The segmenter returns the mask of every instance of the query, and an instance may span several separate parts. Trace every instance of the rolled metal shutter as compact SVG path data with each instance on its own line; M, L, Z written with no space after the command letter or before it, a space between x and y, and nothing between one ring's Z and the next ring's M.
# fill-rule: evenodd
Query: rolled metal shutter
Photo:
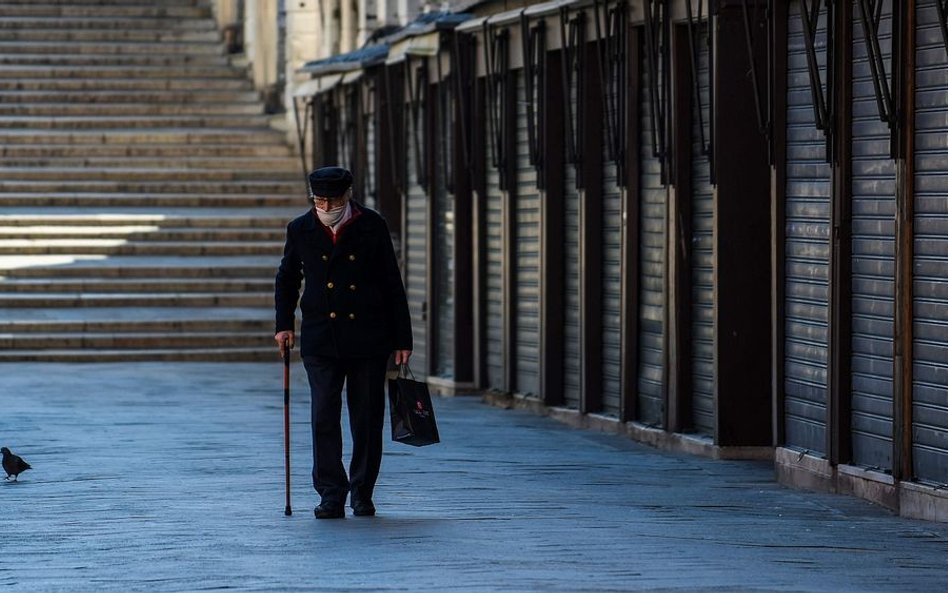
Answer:
M619 185L618 173L616 163L610 159L608 134L603 132L602 211L602 276L601 280L602 344L602 395L603 413L617 417L621 414L621 306L622 292L621 251L622 223L622 189ZM608 109L614 109L616 101L616 84L611 84L611 95L606 103ZM606 126L613 120L611 116L603 118ZM603 93L607 91L604 84Z
M434 356L433 374L442 377L454 377L454 329L455 325L454 288L454 194L448 191L447 166L446 159L449 155L445 154L439 143L435 152L433 233L433 246L435 297L435 323L432 329L433 336ZM443 134L446 130L440 129L436 133ZM445 121L442 114L442 120L439 124Z
M406 287L411 316L414 346L414 351L411 362L412 369L416 377L426 377L428 365L427 354L427 322L428 292L427 281L428 271L427 252L428 230L427 195L424 187L420 184L417 172L417 156L414 141L424 142L425 133L424 124L425 118L423 109L419 111L418 117L413 119L411 115L411 106L407 105L406 110L408 122L406 128L412 133L408 133L407 152L408 183L406 215ZM417 135L413 128L417 124Z
M826 435L828 330L828 278L830 247L831 201L831 170L825 159L825 139L822 132L816 128L807 65L800 2L795 0L790 6L788 31L786 186L785 196L784 361L785 425L786 445L821 453L825 452ZM821 14L816 41L818 47L826 46L826 16ZM827 80L823 52L818 52L821 78Z
M691 368L692 390L692 423L695 431L709 435L714 435L714 396L715 380L714 345L714 193L711 181L710 162L703 145L710 137L710 52L707 33L703 29L696 39L698 58L698 91L700 98L701 118L693 115L691 172L692 180L691 213ZM692 107L697 112L698 104Z
M500 172L493 164L493 138L485 131L486 140L483 144L485 152L486 174L486 194L484 198L486 214L485 242L482 255L485 262L486 272L484 297L485 303L482 324L485 335L486 352L483 357L486 367L485 371L486 388L494 390L505 390L504 361L505 352L504 335L504 306L503 283L504 258L503 247L503 196L500 187Z
M351 125L348 98L348 87L340 84L331 92L334 99L334 105L338 119L337 128L338 132L336 138L336 151L337 163L327 163L327 165L338 165L352 170L353 166L350 160Z
M889 153L889 126L880 119L863 30L858 8L854 8L852 153L852 251L851 258L852 280L852 334L851 338L852 408L851 424L853 461L858 465L889 470L892 466L893 380L895 209L895 164ZM885 1L879 31L880 48L887 71L891 63L891 1Z
M536 170L530 162L527 121L527 101L533 99L527 97L523 70L512 73L516 80L517 105L516 114L516 177L514 219L516 238L514 260L516 282L515 307L516 342L514 346L516 391L522 395L539 395L539 301L540 297L539 280L539 248L540 204Z
M948 483L948 399L945 395L948 384L948 282L948 208L948 167L944 158L948 131L948 62L935 6L932 0L919 1L917 12L915 180L914 299L913 446L912 450L916 477L924 481L941 484Z
M638 339L639 358L637 384L638 392L636 417L641 423L658 426L663 425L665 390L665 369L666 231L666 213L667 190L661 179L661 162L654 154L652 137L653 125L650 114L650 81L646 52L642 51L642 81L640 94L641 131L639 144L641 201L639 238L640 246L639 334Z
M366 205L370 208L377 209L377 198L376 161L377 157L376 146L376 131L377 119L374 112L370 112L364 116L366 139L366 167L365 178L363 186L365 190L364 200ZM372 106L375 107L374 91L367 90L363 92L373 92Z
M581 359L582 353L581 344L580 265L580 193L576 185L577 179L576 170L579 165L566 163L564 174L564 279L564 338L563 385L565 406L569 408L578 409L581 401ZM569 99L572 113L577 114L577 92L576 77L573 77Z

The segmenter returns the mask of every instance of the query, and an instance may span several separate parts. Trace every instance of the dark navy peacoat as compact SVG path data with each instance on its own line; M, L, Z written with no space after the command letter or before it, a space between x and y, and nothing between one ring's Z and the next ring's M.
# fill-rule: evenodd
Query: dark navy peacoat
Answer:
M320 222L313 209L291 221L287 226L284 252L275 283L276 331L294 330L297 302L302 316L299 341L302 356L322 356L342 358L356 358L387 355L394 350L412 350L412 333L407 299L388 228L383 218L374 211L351 201L353 216L338 233L334 244L331 231ZM301 282L305 279L300 299Z

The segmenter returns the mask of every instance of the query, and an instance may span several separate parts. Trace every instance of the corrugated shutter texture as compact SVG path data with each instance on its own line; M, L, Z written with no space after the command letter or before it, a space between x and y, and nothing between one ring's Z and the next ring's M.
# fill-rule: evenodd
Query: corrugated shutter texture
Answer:
M639 330L638 343L639 363L637 383L638 392L636 417L642 423L658 426L663 424L664 412L665 316L666 226L666 211L667 191L661 180L661 165L653 152L650 86L653 82L649 79L645 51L643 53L641 96L641 133L639 145L641 202L640 209L640 257Z
M711 436L714 432L714 266L714 194L710 176L710 161L704 150L700 126L704 126L703 139L710 139L710 56L707 33L703 31L697 36L698 66L698 89L700 98L701 120L697 116L698 105L693 105L692 148L691 283L691 345L692 419L694 430Z
M540 205L536 169L530 164L526 102L533 99L526 96L524 71L515 72L517 99L516 160L515 255L516 297L516 320L515 369L516 391L522 394L539 395L539 301L540 297L539 280L539 239Z
M785 303L784 338L785 444L817 452L825 452L826 434L828 323L828 281L831 204L830 166L825 162L825 143L823 133L816 128L806 59L800 3L795 1L790 5L787 87L787 144L785 222ZM817 36L817 48L826 47L825 15L821 15ZM826 82L825 54L818 50L820 77Z
M365 194L364 199L367 206L373 209L377 209L377 205L376 160L377 156L376 149L376 124L377 120L374 114L368 114L364 119L365 123L366 143L366 169L364 182Z
M435 185L433 230L435 247L432 251L435 269L434 280L437 300L435 322L432 333L435 348L433 371L436 376L452 378L454 373L454 336L455 320L454 269L454 195L448 191L446 154L440 149L443 145L439 139L438 148L435 152L435 166L434 177ZM451 120L441 114L440 127ZM439 128L436 132L440 135L447 132Z
M416 151L414 145L415 141L423 142L425 130L423 125L424 117L422 109L417 116L418 134L409 133L407 145L408 188L407 195L406 261L406 287L411 315L414 344L414 351L411 362L412 369L416 377L423 377L427 375L427 310L428 305L427 274L427 228L428 220L426 191L418 182L416 171ZM408 128L411 132L416 122L410 117L410 105L405 108L409 115Z
M948 399L945 395L948 384L948 248L948 169L945 156L948 151L948 65L933 0L919 1L917 40L916 148L915 209L914 315L913 456L916 476L924 481L948 484Z
M580 405L581 388L580 293L580 252L579 241L580 193L576 186L576 165L566 163L564 174L564 283L565 287L564 310L564 342L563 383L565 405L570 408L578 409ZM576 113L577 104L575 79L569 92L573 115Z
M891 470L892 464L893 372L895 211L895 162L890 158L888 125L880 119L858 8L854 11L852 158L852 405L852 443L854 464ZM887 71L891 70L891 1L885 1L879 31L879 40Z
M622 190L619 186L616 163L610 159L608 145L609 134L603 131L602 219L602 391L603 413L618 417L621 412L621 310L622 288L621 262L622 198ZM610 111L615 108L616 85L620 81L615 81L611 91L612 95L606 105ZM604 126L608 126L612 118L611 113L604 120Z
M486 279L484 316L482 322L485 334L486 350L484 357L486 368L486 388L505 391L504 362L504 317L503 280L504 260L502 233L503 218L499 171L492 164L493 155L492 140L489 129L485 134L486 139L484 143L486 168L486 194L485 199L486 221L485 235L486 243L482 254L486 267Z

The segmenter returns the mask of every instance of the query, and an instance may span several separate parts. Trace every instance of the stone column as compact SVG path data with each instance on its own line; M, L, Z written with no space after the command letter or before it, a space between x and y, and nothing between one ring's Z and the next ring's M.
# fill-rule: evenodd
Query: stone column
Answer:
M286 5L286 87L284 93L284 103L286 110L288 140L292 146L296 147L296 127L293 110L293 94L298 83L308 79L308 75L299 75L295 72L307 62L329 56L327 38L333 28L323 25L333 23L327 12L334 0L287 0ZM324 2L321 7L320 1ZM274 14L274 24L276 19Z

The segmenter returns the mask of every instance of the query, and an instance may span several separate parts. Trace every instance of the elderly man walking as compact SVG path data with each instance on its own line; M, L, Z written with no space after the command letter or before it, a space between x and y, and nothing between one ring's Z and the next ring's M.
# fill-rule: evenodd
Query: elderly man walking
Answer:
M385 374L389 358L394 351L395 364L407 364L412 348L412 332L406 295L387 225L378 213L352 200L352 173L341 167L322 167L308 175L312 209L288 223L283 257L275 279L276 339L281 352L295 346L295 314L298 301L301 314L300 350L311 389L311 416L313 439L313 484L321 500L315 511L316 518L344 518L347 495L355 516L374 516L373 494L381 463L385 406L384 392ZM348 475L343 463L341 418L342 392L344 383L353 447ZM305 279L305 287L300 300L301 283Z

